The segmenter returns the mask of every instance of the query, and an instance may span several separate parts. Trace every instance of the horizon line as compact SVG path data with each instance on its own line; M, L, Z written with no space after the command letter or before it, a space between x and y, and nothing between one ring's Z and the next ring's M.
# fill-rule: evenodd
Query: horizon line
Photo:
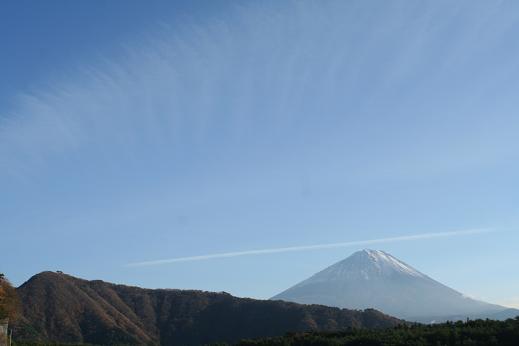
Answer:
M174 263L207 260L221 258L225 258L254 255L302 251L323 249L375 244L426 239L481 234L494 232L497 230L490 228L477 228L472 229L453 231L425 233L373 239L331 243L274 248L240 251L191 256L154 260L135 262L126 264L126 267L139 267L161 265Z

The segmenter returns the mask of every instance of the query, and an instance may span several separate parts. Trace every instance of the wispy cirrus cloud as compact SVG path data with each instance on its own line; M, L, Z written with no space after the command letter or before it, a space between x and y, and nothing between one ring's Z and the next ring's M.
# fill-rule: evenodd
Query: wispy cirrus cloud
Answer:
M420 142L392 127L401 111L398 107L395 114L387 117L378 115L377 107L392 107L388 99L405 106L410 98L429 99L429 89L410 83L416 75L434 86L451 76L448 65L463 65L465 56L447 54L432 65L419 65L429 55L421 47L426 41L435 51L439 42L445 43L436 19L440 12L433 6L425 6L408 28L402 24L407 6L398 2L381 8L380 4L359 2L318 4L290 2L278 8L257 4L234 7L225 19L217 18L200 23L186 21L172 27L165 26L143 39L139 39L102 61L83 62L76 73L69 73L21 98L17 108L0 115L0 172L27 173L37 164L66 165L70 156L82 155L91 166L108 163L122 165L155 155L160 160L180 161L184 151L232 151L238 148L259 148L264 152L284 146L306 157L308 143L323 143L320 133L327 133L331 143L320 144L333 149L335 136L348 139L348 145L337 145L329 155L355 157L355 148L362 146L373 163L360 158L350 166L366 165L366 171L395 176L423 175L449 168L485 162L511 146L491 140L471 157L472 146L483 141L479 131L461 146L455 134L451 139L443 133L439 143L432 124L428 124ZM470 45L472 41L453 36L450 44L457 47L466 45L467 56L475 57L481 43ZM387 144L382 147L366 148L365 137L376 136ZM442 112L434 108L443 102L432 102L425 107L437 118ZM409 127L421 127L422 122L406 116ZM315 158L334 162L326 153ZM373 122L389 131L372 130ZM356 120L357 115L372 113L364 119ZM500 138L508 138L503 129L499 129ZM507 26L494 29L498 35ZM462 120L464 132L468 123ZM452 124L452 115L445 115ZM410 148L420 151L417 156ZM481 20L474 20L479 28ZM432 69L433 76L426 75Z

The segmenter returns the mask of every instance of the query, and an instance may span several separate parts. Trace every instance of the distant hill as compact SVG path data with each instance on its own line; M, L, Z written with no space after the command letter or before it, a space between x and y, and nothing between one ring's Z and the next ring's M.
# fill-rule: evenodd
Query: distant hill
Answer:
M51 272L43 272L33 277L17 289L23 308L23 313L16 326L15 337L19 340L46 341L69 343L153 345L198 345L217 341L234 342L242 339L282 335L287 332L315 330L327 331L338 330L350 327L383 328L398 325L401 321L374 310L354 311L315 305L300 305L294 303L237 298L225 293L215 293L189 290L147 289L113 284L101 281L88 281L64 274Z
M355 253L349 257L327 268L272 298L276 300L281 300L307 304L319 304L343 308L358 309L373 308L405 320L429 323L450 320L464 320L468 318L478 318L505 319L519 315L519 310L504 307L472 299L436 281L389 254L382 251L370 250L364 250Z

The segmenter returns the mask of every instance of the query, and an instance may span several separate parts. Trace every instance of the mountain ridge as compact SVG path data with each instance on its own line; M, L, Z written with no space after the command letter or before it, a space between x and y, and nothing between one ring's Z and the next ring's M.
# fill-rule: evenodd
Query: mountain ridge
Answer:
M313 305L304 305L287 302L234 297L230 294L191 290L165 289L150 289L114 284L98 280L89 281L61 273L43 272L34 276L17 289L23 306L22 316L15 324L15 334L18 340L69 343L150 345L196 345L214 342L235 342L241 339L280 335L290 332L315 330L333 331L350 327L383 328L395 326L404 322L374 310L356 311Z

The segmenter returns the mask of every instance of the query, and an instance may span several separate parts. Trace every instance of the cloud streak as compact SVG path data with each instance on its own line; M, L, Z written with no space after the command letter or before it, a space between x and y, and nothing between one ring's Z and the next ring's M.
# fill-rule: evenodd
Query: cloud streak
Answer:
M483 228L481 229L473 229L442 232L426 233L374 239L354 241L322 244L263 249L232 252L173 258L130 263L126 266L133 267L139 267L152 266L176 263L206 260L254 255L260 255L278 253L315 250L346 247L359 246L405 241L422 240L427 239L474 235L495 232L494 229Z

